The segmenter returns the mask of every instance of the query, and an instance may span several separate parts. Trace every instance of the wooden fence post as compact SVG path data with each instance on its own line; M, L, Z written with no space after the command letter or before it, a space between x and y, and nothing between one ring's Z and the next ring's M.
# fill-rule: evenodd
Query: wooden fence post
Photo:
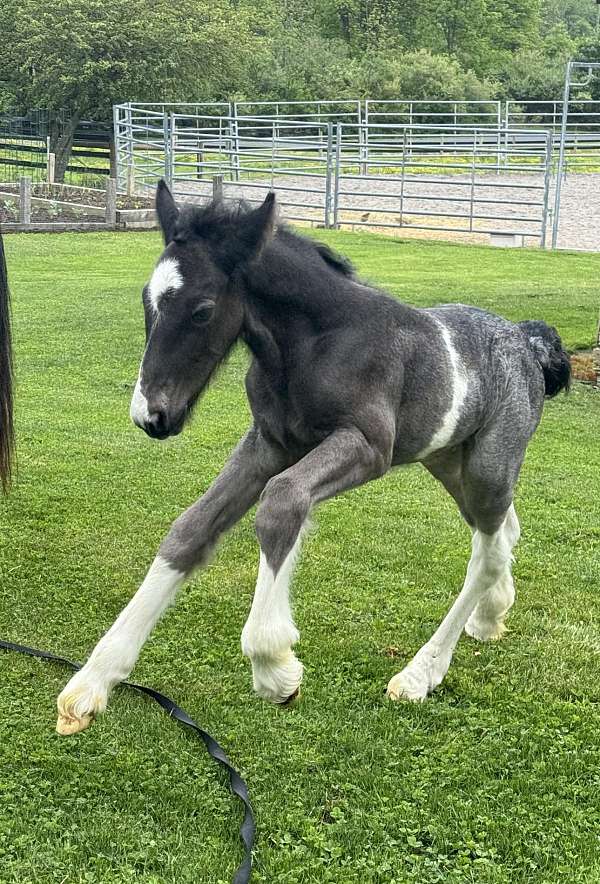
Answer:
M47 181L49 185L53 185L55 182L55 167L56 157L54 153L48 153L47 158Z
M110 172L110 177L116 179L118 170L117 169L117 155L116 148L115 137L111 137L109 142Z
M114 228L116 225L116 196L117 194L116 179L109 176L106 183L106 207L105 218L107 226Z
M21 224L29 225L31 222L31 178L27 176L22 176L19 181L20 206L19 207L19 220Z
M213 200L218 201L222 201L223 197L223 175L217 175L212 178Z

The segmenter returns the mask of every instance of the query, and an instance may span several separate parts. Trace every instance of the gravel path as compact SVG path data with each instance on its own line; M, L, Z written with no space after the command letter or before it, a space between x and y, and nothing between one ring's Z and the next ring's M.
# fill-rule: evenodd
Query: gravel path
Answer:
M343 178L340 189L339 217L343 225L374 227L409 235L457 239L463 241L489 242L489 231L524 233L526 245L538 245L541 228L543 177L538 174L480 174L474 183L475 217L471 233L468 220L452 216L469 213L471 182L469 177L414 175L402 185L400 177L388 175L371 179ZM600 251L600 173L571 173L563 183L558 248ZM289 175L257 182L253 186L243 182L236 184L224 182L226 197L261 200L272 186L277 191L285 217L324 224L324 179L316 176L304 177ZM180 194L211 196L211 182L177 183L175 190ZM441 232L412 229L418 226L443 227ZM550 187L549 209L554 207L554 186ZM547 230L547 245L551 240L551 223L550 219ZM503 216L502 220L483 216Z
M564 248L600 251L600 173L569 173L562 186L558 248ZM554 197L554 189L552 189L552 205Z

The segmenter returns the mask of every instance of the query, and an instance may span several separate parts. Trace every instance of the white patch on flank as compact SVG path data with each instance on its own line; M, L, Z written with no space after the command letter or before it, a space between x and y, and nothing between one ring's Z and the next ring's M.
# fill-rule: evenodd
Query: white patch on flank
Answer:
M148 403L146 398L141 390L141 384L140 377L138 377L133 394L130 406L130 416L133 422L138 426L144 426L148 421L150 416L149 414Z
M449 444L456 430L464 401L466 397L468 386L467 374L463 364L453 344L449 331L445 326L441 326L441 330L451 363L452 374L451 378L452 388L452 401L450 407L443 417L442 424L434 434L428 445L416 456L415 460L421 460L437 450L442 449Z
M112 626L97 645L83 668L75 674L58 698L59 720L63 718L63 734L80 729L76 724L84 719L89 720L104 710L110 690L129 675L150 632L164 611L174 599L175 595L185 576L162 557L157 555L139 589Z
M300 636L293 621L289 599L289 586L292 573L300 546L302 531L276 575L271 568L261 550L257 583L251 610L241 636L242 653L252 659L254 687L259 695L274 702L283 702L296 692L301 682L303 668L291 649Z
M160 300L169 289L176 290L183 286L183 279L180 272L178 260L171 258L164 258L156 267L150 280L148 287L148 295L151 305L156 313L159 308Z

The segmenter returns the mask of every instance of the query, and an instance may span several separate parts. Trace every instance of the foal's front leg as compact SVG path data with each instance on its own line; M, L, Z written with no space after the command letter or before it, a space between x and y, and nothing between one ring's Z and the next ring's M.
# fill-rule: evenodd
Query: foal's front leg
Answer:
M361 484L384 473L389 465L385 455L370 444L358 429L337 430L296 464L270 480L266 485L257 514L256 527L261 549L258 579L250 613L242 633L242 651L252 662L254 688L260 696L277 703L285 702L297 694L302 678L303 667L291 649L300 636L293 621L289 599L289 583L300 545L303 528L314 505L344 490Z
M112 626L97 645L83 668L75 674L58 698L58 714L57 731L62 734L75 733L86 728L97 714L105 709L109 694L113 687L129 675L150 632L164 611L174 599L177 591L184 580L196 567L205 564L220 535L234 525L256 501L269 478L285 466L282 454L266 443L253 427L239 444L223 470L205 494L180 517L176 520L164 541L140 588Z

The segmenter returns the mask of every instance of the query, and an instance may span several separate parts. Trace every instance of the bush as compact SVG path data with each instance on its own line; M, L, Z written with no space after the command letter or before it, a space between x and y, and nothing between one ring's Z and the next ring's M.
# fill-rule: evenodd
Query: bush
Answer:
M350 57L346 44L342 40L325 38L317 34L303 33L295 28L292 32L282 33L272 45L271 50L255 60L254 69L251 74L251 97L259 96L270 99L291 100L309 100L354 97L355 83L355 63Z
M560 100L562 96L566 63L569 57L578 54L576 42L569 36L564 26L560 24L548 34L541 48L523 49L513 55L501 72L500 77L504 85L504 91L507 97L526 100Z
M497 85L488 79L481 80L471 70L464 70L454 58L440 54L432 54L427 49L401 54L388 55L383 53L364 58L359 70L357 80L357 91L361 96L384 99L408 99L421 100L429 98L443 100L461 99L466 100L486 100L496 97Z

